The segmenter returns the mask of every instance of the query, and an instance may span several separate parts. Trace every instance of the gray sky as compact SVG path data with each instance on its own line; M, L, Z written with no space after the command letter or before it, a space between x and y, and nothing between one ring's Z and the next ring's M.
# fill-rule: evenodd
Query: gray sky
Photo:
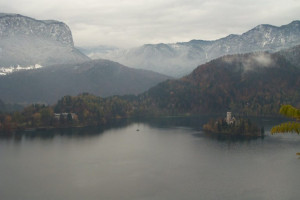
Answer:
M85 46L108 45L123 47L132 47L148 43L168 43L186 41L194 39L214 40L232 34L240 34L260 24L270 24L278 26L289 23L294 20L300 20L300 0L8 0L0 0L0 12L9 13L16 13L39 19L53 19L65 22L71 28L76 46Z

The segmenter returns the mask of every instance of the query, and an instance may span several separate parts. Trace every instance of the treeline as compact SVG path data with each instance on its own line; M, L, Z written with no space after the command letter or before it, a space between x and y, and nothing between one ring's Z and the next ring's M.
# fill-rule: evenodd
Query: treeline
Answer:
M192 114L204 114L218 112L222 112L227 108L225 102L228 97L223 99L216 94L207 95L206 98L197 96L197 92L190 96L190 92L193 91L192 86L188 87L185 85L178 85L179 88L171 90L167 88L162 88L169 82L165 82L157 86L157 90L153 89L145 93L138 96L131 95L123 96L115 96L107 98L98 97L87 93L76 96L65 96L58 101L55 105L49 106L37 104L33 104L20 111L9 113L0 113L0 132L5 133L15 130L21 130L33 128L54 128L59 127L90 126L97 126L105 124L114 119L152 116L163 115L175 115L191 113ZM234 106L241 105L240 110L243 111L247 110L258 115L261 113L261 108L265 108L262 112L275 114L279 111L276 107L280 105L280 101L276 102L270 102L270 104L264 104L265 99L259 100L255 103L251 102L247 103L239 102L235 103ZM251 127L248 123L241 121L248 132L247 127ZM231 107L234 105L230 103Z
M7 133L13 130L21 130L26 128L41 127L48 127L54 125L55 125L54 115L53 108L49 106L41 105L37 104L33 104L25 108L21 111L16 111L12 113L5 113L0 114L0 132L3 131L1 132Z
M137 109L135 101L136 97L134 96L128 96L120 97L116 96L107 98L102 98L86 93L74 97L70 96L65 96L57 102L54 106L50 106L35 104L29 106L25 108L20 112L16 112L3 114L0 114L0 132L9 132L13 130L22 130L30 128L42 128L65 127L79 126L96 125L102 125L113 119L126 118L138 115Z
M61 99L57 103L53 108L55 113L75 113L78 117L78 122L82 124L96 125L105 124L108 120L118 118L126 118L130 117L134 115L136 110L135 101L132 100L136 98L135 96L130 97L130 96L119 97L121 96L115 96L107 98L103 98L92 95L86 93L75 97L70 96L66 96Z

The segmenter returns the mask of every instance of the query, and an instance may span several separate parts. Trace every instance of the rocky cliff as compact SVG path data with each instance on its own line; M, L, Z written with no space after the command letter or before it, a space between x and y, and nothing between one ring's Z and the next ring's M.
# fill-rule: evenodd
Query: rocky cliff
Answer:
M24 67L26 66L38 64L44 66L56 64L60 64L81 62L89 60L89 58L76 49L74 45L71 31L67 25L62 22L51 20L38 20L17 14L8 14L0 13L0 67L9 67L19 65Z

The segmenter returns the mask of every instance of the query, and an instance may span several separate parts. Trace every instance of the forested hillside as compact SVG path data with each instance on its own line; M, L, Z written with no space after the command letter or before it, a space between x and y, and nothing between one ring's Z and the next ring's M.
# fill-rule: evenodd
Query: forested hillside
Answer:
M169 77L155 72L139 69L135 69L124 66L118 63L107 60L95 60L77 64L70 64L47 67L35 70L23 71L17 72L4 76L0 76L0 97L4 102L23 103L41 103L52 104L59 100L62 96L69 95L74 96L86 92L103 97L115 95L138 94L143 92L154 86L160 82L167 80Z
M281 104L285 103L300 106L300 69L294 66L282 56L277 54L261 53L248 54L227 56L214 60L198 67L189 75L177 80L170 80L162 83L157 86L150 89L147 93L143 94L141 98L147 99L148 105L159 112L165 112L177 114L182 113L209 113L222 112L229 110L243 114L260 115L270 115L278 112Z
M189 75L177 80L170 80L163 82L143 93L138 95L114 96L104 98L85 93L77 96L65 96L52 106L38 105L34 104L26 108L21 112L16 112L9 115L0 115L0 130L10 130L6 127L22 128L35 127L58 127L75 126L98 125L104 124L113 119L133 117L143 117L157 115L172 115L195 114L223 113L229 110L242 115L253 115L257 116L274 115L278 114L279 107L283 104L290 104L300 108L300 68L292 63L288 57L293 54L297 55L297 51L292 51L284 55L279 53L270 54L265 52L225 56L200 66ZM65 113L65 117L61 117L61 113Z

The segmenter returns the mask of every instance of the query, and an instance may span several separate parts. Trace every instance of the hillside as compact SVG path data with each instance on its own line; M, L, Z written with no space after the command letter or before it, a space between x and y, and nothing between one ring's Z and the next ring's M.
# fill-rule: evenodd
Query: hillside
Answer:
M259 51L265 51L274 52L300 44L300 21L294 21L289 24L278 27L266 24L257 26L254 28L240 35L235 35L233 34L220 39L211 41L197 40L192 40L188 42L181 42L170 44L148 44L135 48L123 50L109 49L97 51L97 49L85 50L86 53L93 58L104 58L116 61L130 67L146 69L155 71L175 77L180 77L188 74L199 65L225 55L247 53Z
M106 60L96 60L78 64L59 65L33 70L16 72L5 76L0 76L0 97L3 101L12 103L31 103L36 102L49 103L53 103L63 96L66 95L77 95L85 92L104 97L114 95L137 94L145 91L151 87L169 78L170 77L146 70L129 68L114 62Z
M189 75L177 80L172 80L166 81L152 88L140 97L151 110L155 110L159 113L181 114L184 113L221 113L230 110L237 113L256 115L268 115L277 113L281 104L286 103L300 107L300 68L296 67L292 64L283 56L277 53L272 54L264 52L261 53L254 53L225 56L207 63L198 67Z
M277 113L281 104L291 104L300 108L300 70L299 65L295 65L291 62L297 59L293 57L299 54L299 48L296 47L272 54L265 52L231 55L216 59L198 67L190 74L180 79L163 81L169 77L146 71L128 68L117 63L105 60L90 61L79 65L65 65L15 73L0 78L0 88L2 92L0 98L7 102L44 102L53 103L62 96L69 95L73 96L83 92L87 92L104 97L117 94L137 94L150 88L149 90L136 96L115 97L114 102L122 101L130 111L126 112L126 116L137 115L142 116L150 114L194 114L223 113L229 110L236 113L251 115L273 115ZM68 109L62 105L58 111L63 112L75 112L77 108L73 106L75 110ZM89 112L93 115L94 109L85 104L81 109L89 108ZM101 110L104 105L95 101L95 106ZM77 97L73 97L74 101L72 104L77 105ZM88 99L97 97L91 96L84 96ZM116 109L114 114L121 112ZM118 107L121 111L123 108Z
M37 65L46 66L57 64L61 64L82 62L91 60L74 47L74 45L71 31L65 23L52 20L38 20L17 14L10 14L0 13L0 67L7 68L7 67L18 66L25 67Z
M177 80L167 80L153 87L140 95L113 96L105 98L86 93L75 96L65 95L52 106L39 105L35 104L27 107L21 112L13 114L0 114L0 121L3 125L1 131L7 132L18 129L42 127L62 127L96 125L102 125L110 122L115 119L133 117L139 118L156 115L215 114L222 114L227 111L231 111L236 114L262 116L276 116L281 104L290 104L300 108L300 68L292 64L286 59L298 54L295 49L285 51L285 57L282 52L272 54L265 52L234 55L225 56L207 63L198 67L189 75ZM62 74L59 79L52 80L51 72L55 74L56 68L43 68L48 70L41 79L47 82L46 87L51 82L54 86L55 91L51 88L43 88L45 92L40 94L49 98L58 93L64 88L71 86L60 81L64 79L73 79L73 92L87 81L84 77L97 80L99 71L112 81L107 83L114 83L115 79L124 80L121 75L131 73L135 78L137 71L106 60L100 60L96 62L89 62L80 66L73 66L73 72L69 77L62 71L63 67L59 67L57 72ZM62 113L58 119L53 113ZM21 84L26 84L26 80L23 80ZM241 127L231 127L236 130ZM99 85L106 84L100 81ZM122 86L127 84L121 81ZM22 94L16 97L21 98ZM83 78L79 74L84 74ZM141 79L146 79L140 75ZM126 76L126 80L131 79ZM132 79L137 83L137 79ZM40 80L39 84L43 84ZM90 84L89 88L93 88ZM36 90L28 90L27 92Z

